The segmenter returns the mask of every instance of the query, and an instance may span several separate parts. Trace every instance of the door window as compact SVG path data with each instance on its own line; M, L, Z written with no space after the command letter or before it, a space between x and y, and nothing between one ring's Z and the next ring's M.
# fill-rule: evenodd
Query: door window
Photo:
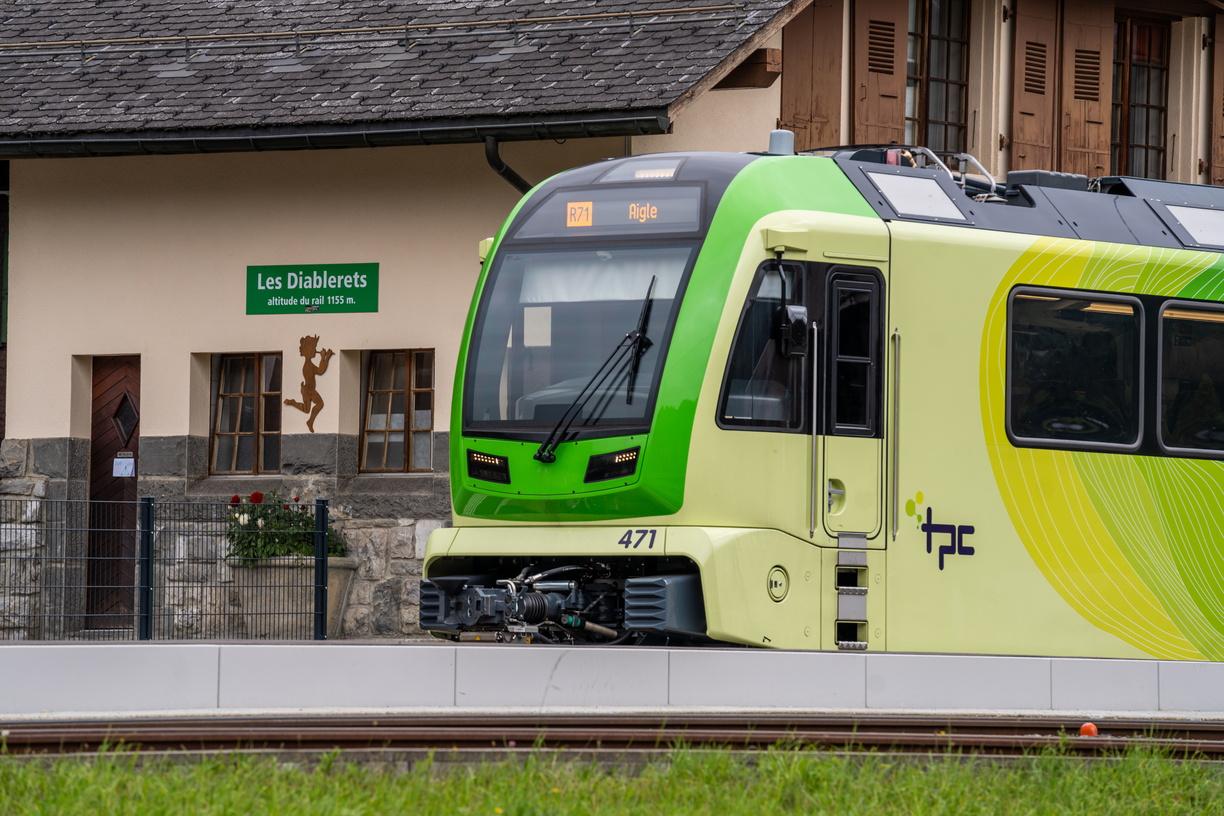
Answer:
M834 270L829 279L827 300L830 372L827 378L829 391L828 432L837 435L860 436L877 436L879 431L880 399L880 286L875 276L868 273Z
M781 430L801 430L804 425L803 398L804 358L784 355L781 348L780 313L784 306L804 303L804 277L802 265L769 261L760 267L734 340L724 383L719 415L720 424L727 427Z

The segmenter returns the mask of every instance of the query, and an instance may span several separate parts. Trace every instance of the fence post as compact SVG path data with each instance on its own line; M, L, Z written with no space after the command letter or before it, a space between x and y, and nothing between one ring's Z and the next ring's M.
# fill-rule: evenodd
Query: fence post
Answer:
M140 499L139 512L140 540L139 569L139 598L138 639L143 641L152 640L153 558L155 503L154 497L144 497Z
M327 636L327 532L329 519L328 500L319 498L315 502L314 555L314 640L325 640Z

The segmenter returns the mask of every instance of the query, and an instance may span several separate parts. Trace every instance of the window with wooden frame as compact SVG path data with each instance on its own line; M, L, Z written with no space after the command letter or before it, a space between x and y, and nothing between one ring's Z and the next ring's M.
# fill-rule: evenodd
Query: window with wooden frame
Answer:
M1116 20L1115 35L1111 145L1112 172L1123 175L1162 179L1166 177L1166 153L1170 41L1171 27L1169 21L1122 15Z
M280 456L282 355L278 353L221 354L216 358L212 423L211 458L211 472L215 474L256 474L280 471Z
M411 350L373 351L368 353L365 373L366 389L361 445L361 471L366 472L427 472L433 470L432 441L434 397L434 350Z
M969 56L969 0L909 0L907 51L907 77L905 107L905 140L907 144L925 145L940 155L965 151L967 144L967 123Z

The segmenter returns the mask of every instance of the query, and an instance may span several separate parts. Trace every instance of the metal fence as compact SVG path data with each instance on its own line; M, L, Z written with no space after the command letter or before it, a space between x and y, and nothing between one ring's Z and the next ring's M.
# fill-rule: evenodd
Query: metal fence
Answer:
M327 613L329 537L334 543L326 500L305 504L162 502L148 497L135 502L51 500L36 498L0 500L0 640L163 640L230 639L321 640L327 637Z

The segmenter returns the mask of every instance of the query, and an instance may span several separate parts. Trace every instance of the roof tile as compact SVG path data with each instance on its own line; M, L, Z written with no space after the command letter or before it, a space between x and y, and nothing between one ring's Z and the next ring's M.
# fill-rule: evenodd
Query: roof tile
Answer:
M0 137L22 138L218 127L297 126L615 111L657 111L677 99L784 8L788 0L508 0L256 0L10 0L0 7Z

